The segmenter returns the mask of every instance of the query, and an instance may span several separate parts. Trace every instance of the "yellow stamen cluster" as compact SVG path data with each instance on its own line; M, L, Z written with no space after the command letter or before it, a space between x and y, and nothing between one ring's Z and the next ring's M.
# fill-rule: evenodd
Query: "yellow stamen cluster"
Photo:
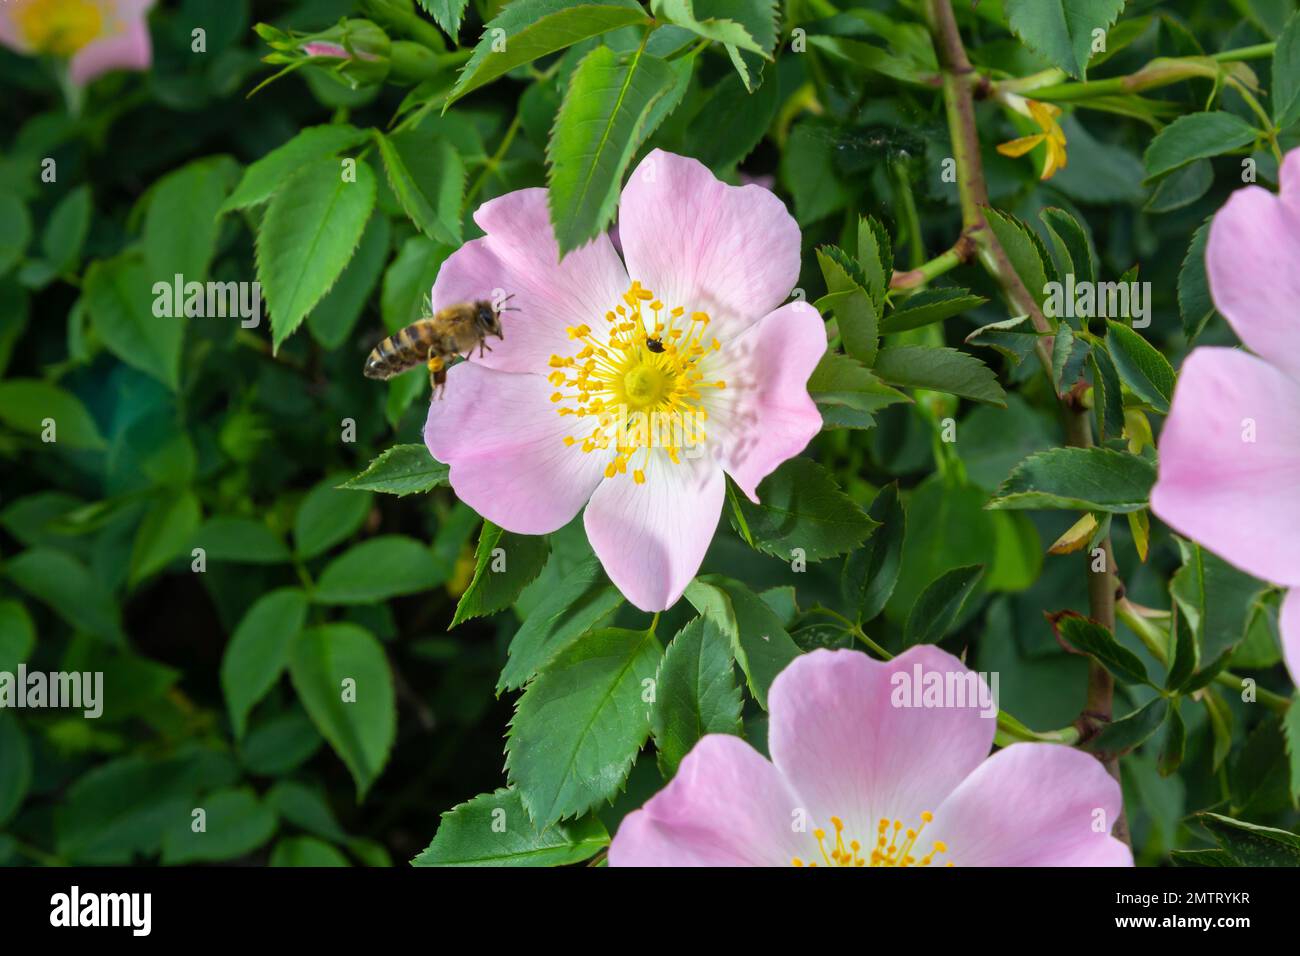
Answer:
M103 15L99 5L89 0L33 0L16 7L12 15L22 35L35 51L68 58L100 36L104 29Z
M703 421L708 417L702 402L702 388L725 388L723 380L705 381L701 360L721 347L717 339L707 334L711 318L704 312L687 312L681 306L667 310L655 294L634 280L618 305L606 314L604 326L599 332L584 324L567 327L569 338L580 344L572 356L551 355L549 381L558 389L550 396L559 414L594 420L589 428L564 438L565 444L589 453L614 446L616 454L605 470L607 478L626 473L635 455L642 453L641 466L632 470L636 484L645 483L644 465L652 447L662 447L671 461L679 464L681 448L704 441Z
M868 857L863 858L861 842L853 838L845 842L843 821L838 817L830 817L835 831L834 845L828 849L826 842L826 831L820 828L814 831L824 866L845 867L903 867L932 865L936 854L947 853L947 846L941 841L935 841L930 852L919 859L913 853L922 831L933 819L933 814L926 810L921 815L921 823L918 827L904 829L903 821L882 818L879 822L876 842ZM792 864L797 867L818 867L816 860L806 863L799 857L793 857ZM951 861L946 866L954 866Z

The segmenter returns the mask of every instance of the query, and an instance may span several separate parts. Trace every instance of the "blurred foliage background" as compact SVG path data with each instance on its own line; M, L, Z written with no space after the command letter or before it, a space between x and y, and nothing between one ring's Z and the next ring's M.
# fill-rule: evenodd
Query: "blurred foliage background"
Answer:
M101 78L71 115L47 64L0 50L0 371L0 669L104 671L106 702L101 720L61 711L0 712L0 864L235 861L383 865L412 859L431 839L442 811L503 784L503 739L516 694L495 691L510 639L530 610L590 556L580 525L555 534L540 573L509 608L447 628L472 577L480 520L445 487L401 497L336 487L393 445L419 443L429 387L421 371L385 384L362 378L363 357L378 339L419 315L440 263L456 246L416 228L369 149L379 199L340 281L273 354L269 321L250 329L227 317L153 321L141 289L160 277L253 282L260 205L227 206L248 166L308 128L330 123L382 130L445 93L465 55L445 36L423 84L363 82L353 90L311 64L246 97L269 73L254 23L311 33L359 12L352 0L178 0L153 11L154 68ZM891 234L898 269L914 267L954 243L962 218L941 167L952 148L937 95L844 62L837 41L868 43L924 65L930 45L911 2L781 5L783 46L752 95L717 48L692 58L679 103L646 144L698 157L725 178L769 184L790 206L804 231L806 297L826 291L813 249L828 242L853 249L859 215L875 215ZM985 564L981 586L944 643L1001 676L1002 706L1037 731L1069 726L1084 704L1087 660L1061 649L1043 612L1088 609L1081 556L1045 556L1074 514L984 511L988 496L1026 454L1062 443L1055 398L1032 362L999 365L1010 388L1005 409L930 392L878 412L873 428L828 429L808 451L862 507L897 480L909 518L899 584L871 634L888 645L924 586L951 567ZM1032 223L1051 205L1087 224L1105 279L1138 266L1155 293L1149 337L1176 366L1201 318L1179 310L1179 279L1195 231L1241 181L1232 155L1168 185L1144 184L1143 153L1161 120L1081 108L1064 116L1070 166L1044 183L1032 162L997 155L992 146L1023 133L1002 109L982 103L979 116L992 202ZM1227 693L1211 708L1185 706L1187 750L1178 772L1161 774L1159 736L1125 760L1123 782L1138 861L1159 864L1176 848L1207 845L1185 815L1207 807L1288 829L1297 823L1280 719ZM640 34L628 28L518 69L441 112L426 108L410 128L461 170L446 180L459 203L446 240L477 235L469 213L487 197L546 182L547 140L576 60L598 43L633 50ZM1129 2L1122 37L1093 75L1131 73L1153 58L1249 46L1275 38L1295 5L1288 0ZM750 549L725 519L705 565L761 591L801 647L847 645L848 635L805 613L815 605L839 606L841 561L820 562L796 577L787 561ZM1288 695L1276 647L1276 599L1259 583L1234 579L1214 606L1229 609L1234 669ZM1154 522L1149 558L1140 561L1124 521L1112 526L1122 582L1135 603L1167 608L1169 581L1183 563L1176 541ZM1007 32L1000 3L988 0L959 14L975 65L1024 76L1048 65ZM959 346L972 329L1007 317L981 271L962 266L949 279L991 300L960 318L897 335L896 343ZM663 784L648 750L603 819L608 829ZM324 692L340 674L360 674L384 690L344 717ZM1204 106L1209 80L1170 86L1161 98L1189 111ZM468 49L501 4L473 2L458 35ZM785 49L795 25L828 40L796 56ZM58 442L42 442L39 411L58 408ZM670 636L691 617L684 601L658 624ZM1231 344L1231 331L1214 316L1199 340ZM607 620L643 628L650 618L622 605ZM1144 689L1121 688L1117 714L1147 702ZM761 744L765 715L750 704L745 733ZM206 808L210 840L191 833L191 808ZM959 441L937 442L937 422L956 417ZM1122 627L1119 639L1159 671L1139 640ZM1276 161L1257 153L1261 181L1276 179ZM192 51L194 27L206 29L206 52ZM1249 118L1248 107L1225 96L1223 108ZM41 180L43 160L56 161L56 181ZM1268 61L1252 64L1267 87Z

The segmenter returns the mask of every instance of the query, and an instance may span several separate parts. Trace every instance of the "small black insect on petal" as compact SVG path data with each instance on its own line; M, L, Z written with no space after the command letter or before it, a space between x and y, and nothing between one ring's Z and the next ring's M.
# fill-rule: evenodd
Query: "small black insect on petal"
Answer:
M661 341L655 337L647 340L646 345L649 350L654 353L661 353L664 351L664 347Z

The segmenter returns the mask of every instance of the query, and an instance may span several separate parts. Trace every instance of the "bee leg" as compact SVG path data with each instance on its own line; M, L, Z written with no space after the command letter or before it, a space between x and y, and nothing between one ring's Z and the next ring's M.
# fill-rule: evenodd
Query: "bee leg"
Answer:
M430 355L427 362L433 399L440 399L445 386L447 373L444 361L438 356Z
M491 352L492 350L490 346L488 346L484 340L480 340L480 358L482 358L484 354L484 351Z

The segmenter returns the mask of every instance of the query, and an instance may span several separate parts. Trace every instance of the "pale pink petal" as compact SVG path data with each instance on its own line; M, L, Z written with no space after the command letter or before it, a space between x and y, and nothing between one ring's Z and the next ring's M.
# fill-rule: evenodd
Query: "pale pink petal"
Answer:
M0 3L0 44L21 53L26 54L32 52L32 47L27 41L15 18L15 13L24 3L23 2Z
M565 328L583 323L604 329L604 315L620 303L630 283L609 237L603 234L560 261L549 216L546 189L534 188L512 192L484 203L475 214L475 220L487 235L465 244L444 262L432 290L432 304L435 311L458 303L512 296L502 317L504 340L488 339L491 352L472 360L503 371L549 373L548 362L552 354L572 355L576 349Z
M935 856L935 863L953 862L956 866L1133 866L1131 851L1109 833L1122 812L1121 788L1094 756L1065 746L1042 743L1016 743L993 755L968 776L935 812L935 819L917 846L922 853L929 852L935 840L946 844L946 851Z
M1300 148L1288 154L1281 169L1282 191L1281 197L1259 186L1249 186L1234 193L1213 219L1206 252L1207 269L1213 301L1244 343L1262 357L1300 379L1300 322L1297 318L1296 303L1300 301Z
M314 41L303 45L302 50L310 56L329 57L341 59L349 59L351 54L341 45L336 43L323 41Z
M589 541L612 581L632 604L647 612L661 611L675 604L699 568L719 521L726 484L722 471L708 458L691 459L683 452L680 464L672 463L663 449L652 449L642 467L647 481L637 485L631 472L641 464L644 453L634 455L626 473L604 480L591 496L584 519Z
M578 447L566 447L563 440L573 425L573 418L558 416L548 398L553 389L542 376L506 373L470 363L461 363L449 369L444 397L431 402L424 432L425 443L434 458L450 465L450 482L458 497L481 515L508 531L524 534L546 534L567 524L580 510L600 480L611 453L583 454Z
M72 57L69 67L69 79L75 85L84 86L103 74L116 70L144 71L149 68L152 58L151 41L147 22L143 18L121 23L119 31L91 42L81 49Z
M775 193L756 185L733 187L720 182L701 162L653 149L629 178L621 197L619 230L629 275L657 294L667 306L706 312L715 320L713 330L724 342L786 301L798 279L800 263L800 233L797 225Z
M778 771L749 745L735 736L713 734L704 736L686 756L670 783L639 810L625 816L611 843L608 857L610 866L789 866L796 855L809 860L816 846L807 833L795 833L799 804Z
M985 683L953 656L931 645L913 647L889 662L877 661L858 651L817 650L796 659L773 682L769 695L769 748L774 762L804 801L811 816L823 827L832 815L844 820L847 839L856 839L869 848L874 841L879 819L900 820L907 826L919 825L921 812L935 812L946 797L989 753L995 733L996 705L991 716L981 716L980 694L990 703ZM918 680L923 684L927 674L960 676L967 705L934 707L896 706L894 701L916 703L895 675L907 675L908 688Z
M1300 496L1297 492L1297 477L1300 473L1300 384L1261 359L1240 351L1221 348L1198 348L1184 361L1170 411L1159 438L1159 476L1151 494L1151 510L1174 530L1198 542L1236 566L1260 578L1289 586L1300 585Z
M717 372L727 382L723 390L706 393L709 417L705 429L720 442L722 465L748 497L757 502L756 485L784 461L800 453L822 428L822 417L807 390L807 380L827 349L825 325L817 310L804 301L777 308L726 346Z
M1293 683L1300 687L1300 588L1291 588L1284 597L1279 617L1279 623L1284 661Z

